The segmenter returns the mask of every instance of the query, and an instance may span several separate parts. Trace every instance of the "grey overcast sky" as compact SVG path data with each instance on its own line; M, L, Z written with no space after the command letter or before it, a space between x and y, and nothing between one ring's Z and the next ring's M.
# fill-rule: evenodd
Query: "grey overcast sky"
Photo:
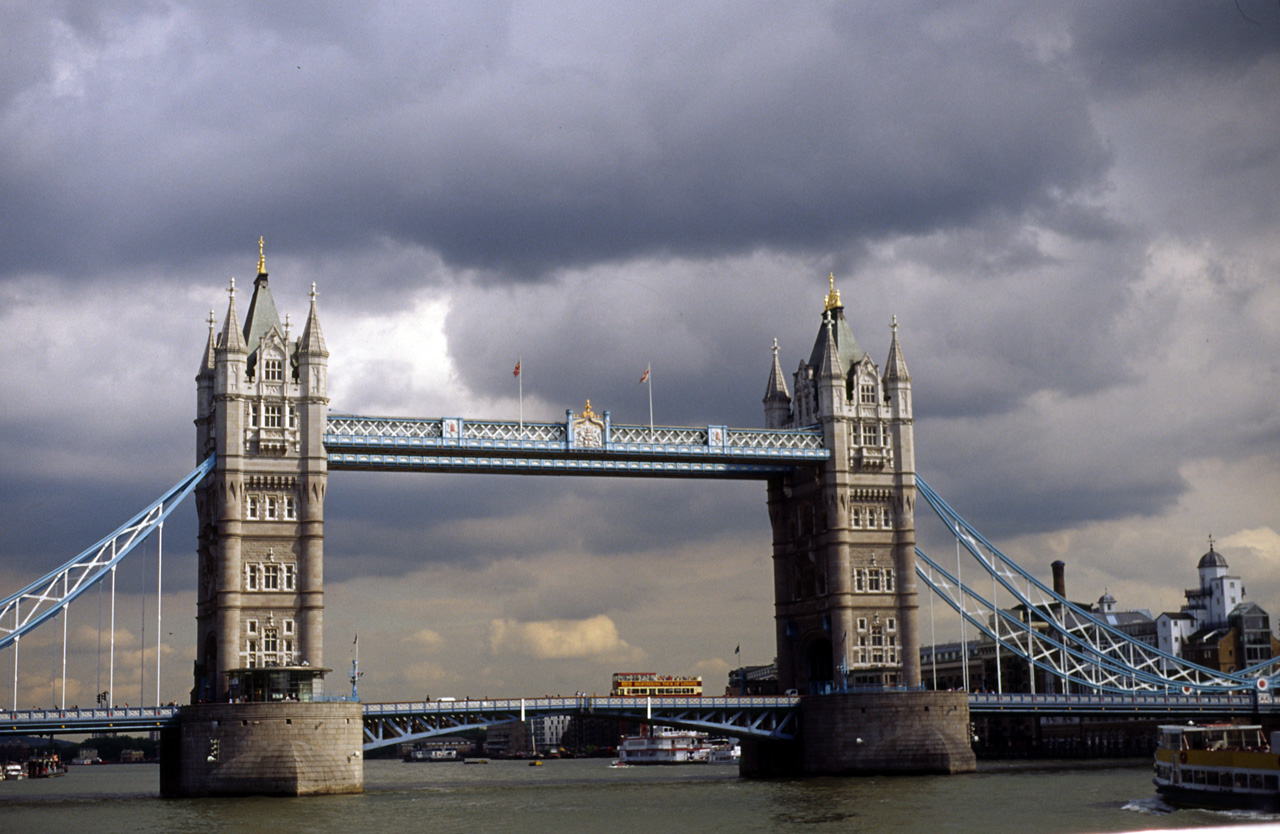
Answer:
M652 364L654 417L661 424L759 426L773 338L788 372L809 354L831 272L861 345L883 363L893 314L914 382L919 472L1007 553L1046 577L1051 560L1067 560L1070 595L1088 601L1108 590L1126 607L1176 611L1210 533L1253 599L1280 616L1280 281L1280 5L1269 2L528 3L138 2L0 2L0 595L7 595L106 534L194 465L194 377L212 309L221 322L230 277L251 281L261 234L277 305L300 326L312 281L330 351L333 410L369 414L514 418L519 408L512 367L523 358L525 418L558 419L588 399L622 423L649 419L641 371ZM358 630L366 699L600 691L621 668L702 674L715 692L736 660L767 663L773 655L770 548L763 484L334 473L327 506L326 666L345 669ZM163 699L185 700L194 650L194 514L188 510L167 525ZM155 553L121 572L119 701L138 701L141 632L151 670L156 628L139 606ZM97 605L90 596L73 611L69 701L93 698ZM23 640L21 702L46 703L55 691L60 634Z

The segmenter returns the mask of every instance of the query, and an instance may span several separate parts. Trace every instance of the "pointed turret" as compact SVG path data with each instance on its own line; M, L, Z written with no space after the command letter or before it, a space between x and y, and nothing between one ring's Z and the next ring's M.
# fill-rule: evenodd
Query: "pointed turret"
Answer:
M212 308L207 319L208 327L208 335L205 350L195 378L197 385L197 400L195 426L197 426L196 457L197 462L203 461L208 455L216 450L216 440L213 429L216 416L215 395L214 391L217 365L217 345L216 318Z
M329 355L318 320L316 305L317 292L313 281L310 294L310 308L302 335L299 340L299 352L314 357L328 357Z
M894 314L891 325L892 336L883 384L885 398L890 407L891 419L898 421L911 421L913 417L910 376L900 346L897 333L898 327L897 318Z
M213 377L216 365L217 336L215 327L216 323L214 312L211 308L207 321L208 325L208 337L205 350L201 360L196 379L200 380Z
M229 307L219 340L218 347L224 351L233 352L242 354L246 352L246 347L239 323L235 303L235 281L234 277L230 280L229 295Z
M891 327L892 333L891 342L884 378L886 382L900 380L910 382L910 375L900 347L897 334L898 324L896 315L893 315Z
M772 364L764 398L766 427L771 428L783 428L787 424L790 414L791 400L780 365L778 357L778 343L775 337L772 349Z
M826 335L824 342L825 349L820 359L816 373L818 413L820 419L832 416L843 406L846 387L846 375L834 334L834 319L829 316L824 318L824 328Z
M829 343L833 343L839 360L836 365L843 375L847 375L852 366L864 356L856 341L844 313L844 308L841 302L839 291L834 288L834 274L829 277L831 288L824 301L823 323L830 321L831 325L830 331L824 325L820 330L809 359L809 365L816 369L820 367L824 353L828 350Z
M263 337L268 336L272 330L281 331L280 318L269 287L268 276L265 267L264 242L260 236L260 252L257 275L254 284L254 290L247 313L243 332L247 349L249 353L247 368L250 376L254 376L258 358L257 353Z

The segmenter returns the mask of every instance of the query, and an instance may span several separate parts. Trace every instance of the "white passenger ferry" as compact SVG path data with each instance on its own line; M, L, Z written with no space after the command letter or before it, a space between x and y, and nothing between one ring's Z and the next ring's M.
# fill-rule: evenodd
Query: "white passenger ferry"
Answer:
M1212 724L1208 725L1162 725L1155 757L1153 781L1160 795L1173 804L1211 807L1280 810L1280 756L1276 752L1280 745L1280 732L1272 733L1270 743L1259 725Z
M705 733L690 731L666 729L655 729L649 734L624 737L619 750L620 762L625 765L663 765L689 763L707 763L711 749Z
M728 740L712 741L708 764L735 765L741 764L741 746L739 742Z

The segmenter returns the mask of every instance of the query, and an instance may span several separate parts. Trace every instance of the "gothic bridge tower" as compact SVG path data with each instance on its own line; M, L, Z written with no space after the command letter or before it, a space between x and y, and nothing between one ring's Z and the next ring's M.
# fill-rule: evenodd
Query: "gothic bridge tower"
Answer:
M820 426L832 458L822 465L768 481L768 506L772 525L779 688L814 695L848 684L917 686L920 682L914 535L915 471L910 377L898 342L896 317L883 373L856 342L832 276L813 350L793 374L794 397L789 393L778 358L776 342L764 403L767 428L781 429Z
M287 317L282 325L271 293L260 239L258 270L243 327L238 320L234 278L227 313L219 334L210 313L208 340L197 378L196 459L217 453L216 468L197 491L198 532L197 653L193 701L308 699L322 687L323 663L322 620L323 505L327 478L327 459L323 443L327 412L327 351L317 317L314 284L308 316L300 336L292 339Z
M323 510L328 468L323 439L327 418L327 351L318 321L314 284L309 313L300 337L291 337L288 317L282 325L271 293L260 238L257 276L242 328L238 317L234 278L226 317L219 333L211 311L208 340L197 375L196 460L216 454L216 466L196 490L198 525L197 655L191 705L180 708L177 724L161 731L161 796L302 795L361 792L363 784L361 703L319 699L323 682Z

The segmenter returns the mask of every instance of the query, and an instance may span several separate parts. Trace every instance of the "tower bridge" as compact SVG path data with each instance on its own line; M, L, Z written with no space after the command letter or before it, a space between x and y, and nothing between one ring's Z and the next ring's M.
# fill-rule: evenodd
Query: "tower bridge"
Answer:
M622 425L587 404L561 422L357 416L328 411L328 347L321 330L314 284L303 332L296 339L280 324L262 250L243 326L233 280L221 328L213 314L197 372L196 469L152 506L67 564L0 602L0 649L13 646L15 710L0 716L0 733L154 725L164 728L163 793L177 795L220 793L325 793L361 789L360 749L516 716L554 711L639 717L634 699L576 699L573 703L512 699L474 703L365 705L324 694L324 503L329 473L349 470L764 480L770 519L779 689L803 697L648 701L643 720L706 727L745 738L744 773L960 772L975 767L968 739L969 711L1046 711L1086 707L1192 710L1191 700L1227 711L1268 708L1269 664L1230 674L1200 667L1136 642L1057 595L996 549L916 475L911 382L894 319L883 371L855 339L832 276L812 351L790 375L784 374L775 341L763 399L764 427ZM195 494L198 523L197 638L191 704L146 712L17 710L17 642L115 569L189 491ZM921 584L1002 651L1061 681L1061 691L1006 701L922 689L918 590ZM987 598L916 547L916 505L921 496L991 583ZM1001 606L996 585L1015 605Z

